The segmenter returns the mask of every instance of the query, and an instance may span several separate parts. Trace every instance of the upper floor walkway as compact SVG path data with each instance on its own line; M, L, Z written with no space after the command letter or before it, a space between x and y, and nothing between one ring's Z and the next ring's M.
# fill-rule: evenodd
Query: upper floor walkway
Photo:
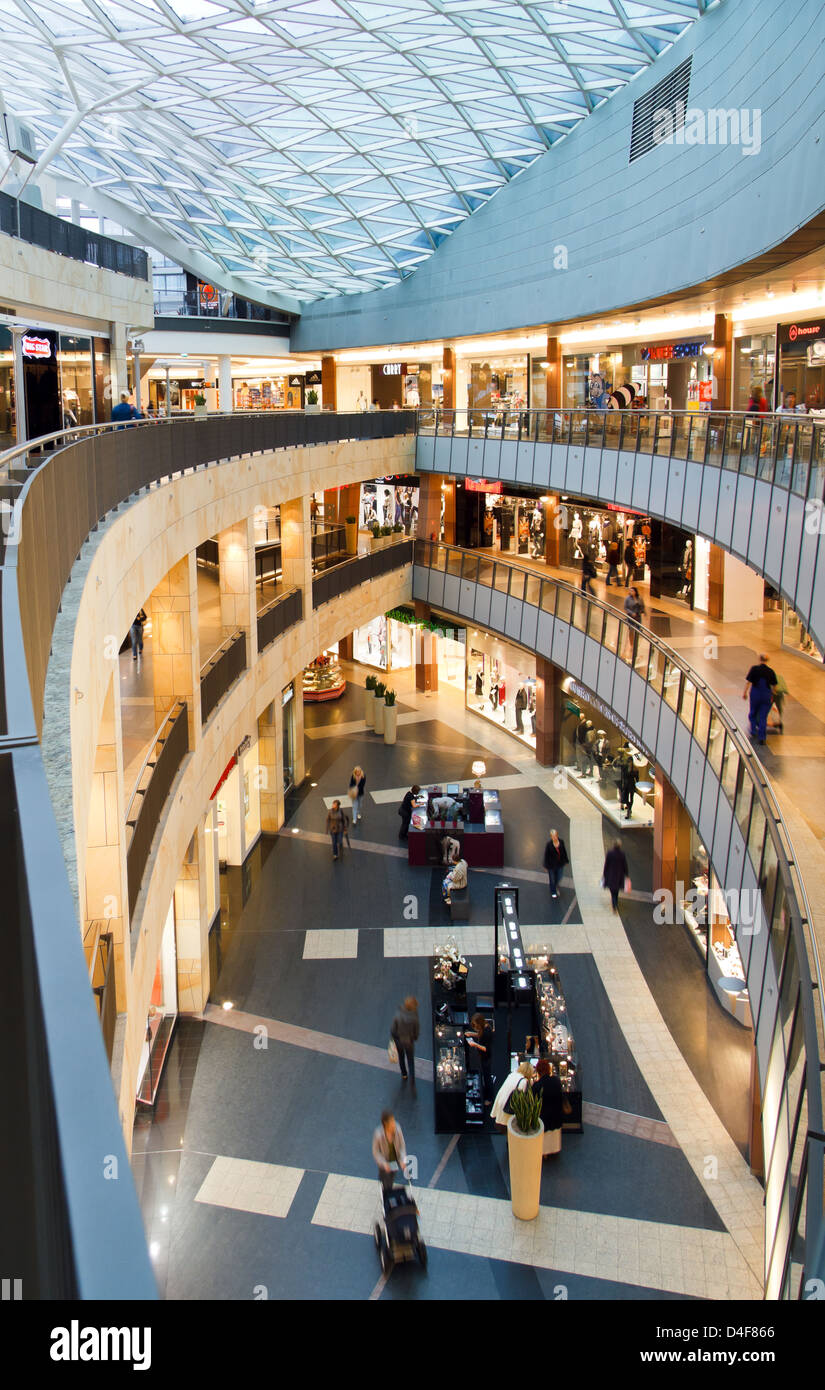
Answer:
M814 416L681 412L558 410L506 412L481 409L470 411L420 411L416 455L416 469L458 477L492 480L596 500L643 512L684 530L705 536L761 574L793 607L821 647L825 639L825 570L819 541L825 526L825 420Z

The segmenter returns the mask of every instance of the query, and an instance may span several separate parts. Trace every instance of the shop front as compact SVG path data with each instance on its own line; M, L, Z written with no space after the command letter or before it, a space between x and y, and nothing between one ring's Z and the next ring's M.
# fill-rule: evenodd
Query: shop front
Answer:
M734 339L734 366L732 410L739 412L746 411L751 396L758 388L766 400L770 410L783 403L781 397L774 403L774 389L776 374L776 332L757 334L744 334Z
M526 354L502 354L485 358L459 357L456 374L456 407L473 412L471 419L474 426L503 419L506 412L526 409L528 402L528 359Z
M8 328L0 327L0 448L4 449L13 448L17 442L14 356L12 334Z
M559 553L559 566L573 568L580 572L585 554L589 557L595 566L599 578L607 579L610 548L617 544L620 554L619 574L624 578L625 552L628 546L632 546L634 569L633 582L646 582L649 578L651 531L650 518L643 514L614 506L600 507L563 495L560 500L558 519Z
M796 612L784 599L782 605L782 628L781 639L783 648L803 657L821 667L825 658Z
M410 624L386 614L379 614L365 625L353 631L353 658L357 661L386 671L409 669L415 665L415 628Z
M679 816L676 853L677 864L683 865L685 876L677 882L676 923L684 926L703 963L708 982L720 1005L744 1027L752 1028L752 1017L743 964L736 940L736 930L748 931L753 928L753 916L749 909L749 899L746 893L726 895L709 866L708 853L695 827L686 815ZM654 921L667 921L660 906L654 909Z
M778 325L778 385L776 406L802 413L825 409L825 316L821 319ZM773 405L769 399L769 409Z
M358 521L360 530L370 530L375 525L382 527L402 526L405 535L412 535L416 530L419 506L419 489L416 478L412 475L398 475L361 483Z
M712 361L706 349L712 347L705 333L691 339L622 345L584 353L565 355L563 359L562 401L565 408L609 409L611 394L627 384L633 386L635 394L631 407L658 410L711 408Z
M536 746L536 665L535 656L483 630L468 629L466 634L467 648L465 694L466 708L512 734L533 750Z
M613 823L625 829L639 829L653 825L654 767L646 753L639 748L630 729L611 712L606 705L572 677L568 677L562 682L560 718L560 763L586 794Z

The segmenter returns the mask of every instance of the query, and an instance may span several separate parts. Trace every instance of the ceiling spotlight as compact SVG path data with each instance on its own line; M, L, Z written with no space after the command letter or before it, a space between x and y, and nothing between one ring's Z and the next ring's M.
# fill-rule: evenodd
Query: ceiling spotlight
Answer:
M771 299L775 296L775 292L771 289L770 285L766 285L766 294L767 298Z

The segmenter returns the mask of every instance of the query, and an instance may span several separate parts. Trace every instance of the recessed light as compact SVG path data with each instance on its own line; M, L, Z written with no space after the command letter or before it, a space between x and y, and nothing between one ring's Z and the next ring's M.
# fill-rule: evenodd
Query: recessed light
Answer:
M233 1001L223 1001L222 1008L225 1011L231 1011L234 1007Z
M299 828L292 828L291 834L297 835L300 832Z

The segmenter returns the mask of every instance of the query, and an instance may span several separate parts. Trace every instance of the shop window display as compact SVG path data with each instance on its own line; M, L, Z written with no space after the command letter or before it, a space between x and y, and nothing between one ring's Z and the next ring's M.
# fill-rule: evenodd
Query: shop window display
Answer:
M782 646L788 650L802 656L819 665L823 665L823 654L814 642L810 633L801 621L798 614L783 600L782 609Z
M401 525L408 536L415 534L417 524L419 501L419 487L403 483L393 483L382 479L361 484L359 515L359 526L361 530L369 530L373 525L386 526Z
M415 630L411 625L401 622L382 614L373 619L369 623L353 631L353 657L357 661L386 670L409 669L414 663L414 652Z
M621 729L609 718L605 707L598 702L588 700L575 682L568 678L562 697L561 724L561 762L586 793L615 823L635 828L652 825L652 808L648 801L654 782L654 771L647 756L631 742L628 731Z
M483 528L485 545L492 546L501 552L542 559L545 553L545 513L540 499L525 498L487 494L485 500L485 510Z
M533 749L536 745L536 689L535 660L511 645L476 631L470 636L467 665L466 706L519 738Z
M624 565L629 563L628 545L631 549L634 572L629 581L639 583L649 578L648 570L651 529L649 518L634 514L589 507L563 498L560 511L561 525L559 532L559 562L561 566L580 569L586 554L592 561L600 578L606 578L608 573L608 555L611 545L618 544L620 553L620 576L624 573Z

